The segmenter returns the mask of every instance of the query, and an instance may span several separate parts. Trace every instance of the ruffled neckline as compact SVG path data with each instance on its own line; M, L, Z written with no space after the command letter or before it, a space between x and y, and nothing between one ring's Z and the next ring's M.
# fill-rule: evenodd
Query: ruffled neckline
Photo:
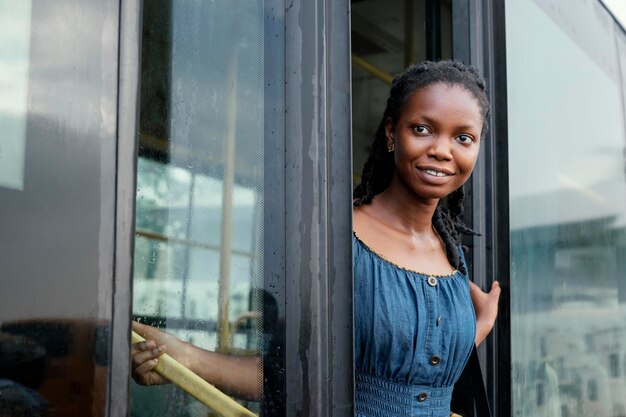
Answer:
M429 274L408 268L398 265L372 249L363 241L359 238L355 231L353 231L353 236L360 245L368 252L381 261L400 270L426 277L446 278L455 276L459 271L455 269L449 274Z

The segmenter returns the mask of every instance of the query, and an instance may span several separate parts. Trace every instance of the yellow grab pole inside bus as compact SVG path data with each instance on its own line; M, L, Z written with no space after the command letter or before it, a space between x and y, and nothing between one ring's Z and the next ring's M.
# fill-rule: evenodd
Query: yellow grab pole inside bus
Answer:
M160 356L155 371L175 384L205 405L224 417L258 417L253 413L194 373L182 365L169 355L165 353ZM131 339L132 344L146 340L141 336L132 330Z
M372 75L390 85L395 77L393 75L378 67L372 64L368 61L359 56L354 53L351 54L352 60L352 64L364 70Z

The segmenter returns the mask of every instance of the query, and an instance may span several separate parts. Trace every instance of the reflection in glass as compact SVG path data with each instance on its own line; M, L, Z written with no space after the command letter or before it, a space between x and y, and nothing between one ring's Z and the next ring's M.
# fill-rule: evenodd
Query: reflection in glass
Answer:
M198 1L176 2L159 0L144 3L141 103L137 187L133 315L135 319L159 328L204 349L234 355L260 356L262 347L263 330L261 313L263 305L258 288L262 288L263 150L264 115L263 110L263 2ZM205 416L211 411L172 385L145 387L134 384L132 388L132 416ZM247 402L246 406L256 412L260 410L259 404Z
M115 178L118 75L119 1L77 2L66 0L42 2L0 0L0 231L0 415L14 417L101 417L106 415L111 371L109 358L114 274L115 220Z
M615 44L623 41L610 18L599 2L576 1L571 4L550 0L536 0L526 2L506 1L508 87L511 278L512 415L521 417L582 416L608 417L623 416L626 381L622 369L626 351L626 268L623 262L626 245L626 181L624 175L624 151L626 143L622 94L623 90Z

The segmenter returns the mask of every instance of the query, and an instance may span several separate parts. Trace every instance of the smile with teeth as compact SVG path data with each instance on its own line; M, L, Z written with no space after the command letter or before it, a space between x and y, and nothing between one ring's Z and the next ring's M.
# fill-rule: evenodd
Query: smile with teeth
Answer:
M438 177L444 177L449 176L451 175L444 172L427 169L423 169L422 171L429 175L435 176Z

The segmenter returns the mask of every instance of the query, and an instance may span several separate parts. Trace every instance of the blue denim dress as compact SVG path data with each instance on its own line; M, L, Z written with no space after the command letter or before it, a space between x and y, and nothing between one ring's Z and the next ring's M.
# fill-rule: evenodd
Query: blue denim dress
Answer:
M429 276L397 266L375 253L354 235L353 240L354 258L355 342L355 412L357 417L391 417L402 416L425 417L449 417L452 390L470 355L474 342L476 327L474 311L469 292L469 277L457 271L445 276ZM461 262L465 263L461 249Z

